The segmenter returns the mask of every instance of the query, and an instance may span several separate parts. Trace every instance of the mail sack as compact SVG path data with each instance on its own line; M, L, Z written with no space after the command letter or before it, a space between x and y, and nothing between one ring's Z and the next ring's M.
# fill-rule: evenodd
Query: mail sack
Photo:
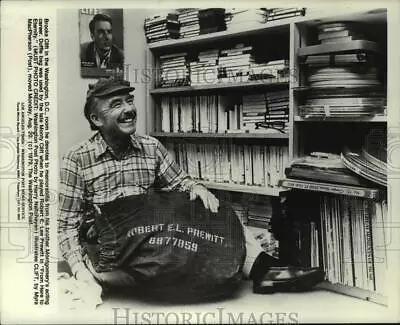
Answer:
M204 207L202 201L198 199L191 201L186 193L174 192L155 192L150 194L121 198L103 206L101 215L97 216L95 224L99 235L99 258L93 263L97 272L111 271L119 268L133 276L138 286L138 291L157 299L176 301L204 300L228 295L236 289L242 277L241 273L245 256L245 242L242 225L228 202L220 201L219 213L213 213Z

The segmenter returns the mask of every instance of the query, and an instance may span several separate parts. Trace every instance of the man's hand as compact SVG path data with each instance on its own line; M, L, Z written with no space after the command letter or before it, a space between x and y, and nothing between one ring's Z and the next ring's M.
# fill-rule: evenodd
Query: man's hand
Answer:
M209 191L204 186L197 184L192 187L192 188L190 192L190 200L194 200L198 197L201 199L206 209L209 209L211 212L216 213L218 212L219 204L219 200Z

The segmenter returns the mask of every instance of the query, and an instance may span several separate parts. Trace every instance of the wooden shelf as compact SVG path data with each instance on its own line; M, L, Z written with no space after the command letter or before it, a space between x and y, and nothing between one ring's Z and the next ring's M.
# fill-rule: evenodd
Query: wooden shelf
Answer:
M247 193L270 196L279 196L280 193L289 191L289 189L283 188L271 188L267 187L255 186L242 185L230 183L221 183L197 180L197 181L205 186L210 189L238 192Z
M348 117L322 117L304 118L300 116L294 116L294 121L297 122L351 122L356 123L360 122L367 123L386 123L387 121L387 116L385 115L375 115L377 116L363 117L358 117L354 118Z
M283 87L289 87L289 78L282 78L278 81L272 79L268 79L253 81L233 83L222 83L193 86L174 87L158 88L150 90L150 94L154 95L171 94L183 93L205 91L214 91L226 89L240 89L242 90L258 88Z
M281 133L267 133L263 132L257 133L193 133L180 133L158 132L151 132L150 135L157 138L165 137L168 138L225 138L248 139L252 139L256 138L265 139L288 139L290 135Z
M327 44L323 44L315 45L299 48L297 52L298 56L305 56L312 55L333 53L355 51L368 51L377 53L382 54L382 51L378 43L372 41L362 40L353 40L353 41L337 43Z
M363 289L342 284L337 283L333 284L328 281L325 281L315 286L316 288L323 289L335 292L354 297L373 302L381 305L388 306L388 298L378 293Z

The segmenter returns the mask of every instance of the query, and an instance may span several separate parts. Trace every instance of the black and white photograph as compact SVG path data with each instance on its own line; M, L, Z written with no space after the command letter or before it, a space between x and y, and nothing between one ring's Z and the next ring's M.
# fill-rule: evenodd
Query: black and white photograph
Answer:
M81 74L82 77L90 77L94 78L98 77L117 76L122 74L124 61L123 42L123 9L103 9L87 8L79 10L79 27Z
M13 57L21 67L10 80L14 90L1 84L3 94L0 150L7 157L0 166L2 210L2 283L13 298L4 303L3 324L38 322L80 324L292 324L305 323L398 322L400 229L395 192L400 188L400 92L400 51L396 36L400 23L400 3L363 3L353 0L349 4L332 2L322 6L306 2L288 6L271 3L240 3L191 4L153 3L139 7L127 2L89 7L87 2L44 9L36 5L22 14L8 0L2 9L2 33L9 27L21 40L21 53ZM21 275L19 295L31 316L12 312L12 301L19 301L8 276L16 282ZM2 36L2 81L6 79L10 54L3 49L13 39L8 32ZM15 27L6 16L20 18L21 26Z

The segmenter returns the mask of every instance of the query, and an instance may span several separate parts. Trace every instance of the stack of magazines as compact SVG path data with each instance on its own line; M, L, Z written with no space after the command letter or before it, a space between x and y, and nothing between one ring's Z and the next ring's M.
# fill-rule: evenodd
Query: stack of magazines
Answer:
M191 37L199 35L200 31L199 18L199 10L197 9L180 9L178 18L180 25L180 37L183 38Z

